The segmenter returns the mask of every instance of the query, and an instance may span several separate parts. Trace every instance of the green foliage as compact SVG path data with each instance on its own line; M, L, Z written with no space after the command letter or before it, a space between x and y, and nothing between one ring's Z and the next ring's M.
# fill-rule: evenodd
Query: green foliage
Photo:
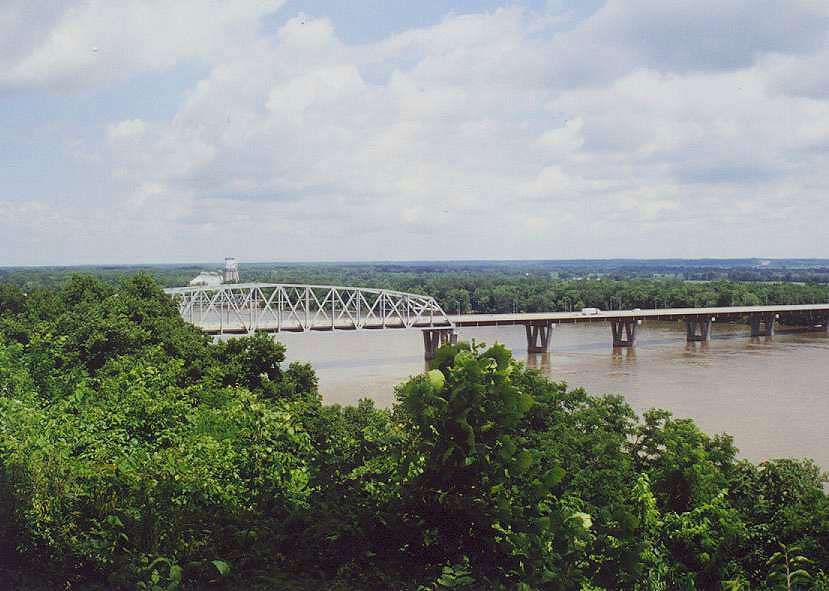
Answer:
M0 284L0 316L19 314L23 309L25 305L25 301L23 293L17 287L7 284Z
M456 263L303 265L245 264L241 272L245 281L347 285L386 288L433 295L448 313L475 311L482 313L533 312L573 309L589 306L609 309L665 307L819 303L829 301L829 269L819 266L802 266L792 261L788 267L757 267L754 261L721 261L713 265L690 261L664 261L656 266L645 261L620 263L591 261L576 265L553 261L517 262L505 263ZM151 276L164 286L183 286L202 269L194 266L165 266L145 268L87 268L83 271L97 278L101 284L117 286L125 275ZM77 269L67 268L0 270L0 282L10 284L30 293L39 288L58 289L75 280Z
M468 558L465 558L463 564L451 565L447 565L443 567L440 574L432 585L418 587L418 591L443 591L463 589L469 589L476 581L471 575Z
M280 364L284 359L284 346L276 342L265 333L260 332L243 339L231 339L217 343L217 356L219 364L223 371L223 385L243 387L254 390L263 388L271 395L275 394L273 383L278 383L281 378L281 371Z
M280 383L281 346L257 336L237 340L231 345L211 343L181 322L167 300L146 278L138 276L115 291L86 277L73 281L60 293L64 306L46 322L33 324L24 344L0 343L0 463L4 498L10 501L18 547L31 556L42 556L61 570L108 578L112 583L141 582L148 588L175 588L185 576L198 579L205 571L194 566L225 551L227 531L266 516L284 515L308 500L310 439L299 418L304 409L288 398L274 398L273 382ZM226 563L216 560L210 568L226 575Z
M792 591L798 589L805 589L812 585L812 576L808 570L813 563L813 561L800 554L801 550L799 546L788 546L780 543L780 550L774 553L766 562L769 572L767 579L772 589L782 589L786 591Z
M774 460L755 465L738 458L730 436L707 436L692 422L654 409L639 419L620 396L594 396L549 380L514 360L505 347L463 343L441 347L429 371L398 386L394 408L380 409L367 399L346 407L322 405L313 368L300 362L284 366L285 349L265 334L214 342L187 325L150 277L142 274L107 284L90 277L75 277L55 291L0 289L0 570L12 570L4 582L27 589L89 588L162 590L222 588L231 589L447 590L452 589L535 590L826 589L829 566L829 506L820 469L807 460ZM531 295L538 307L551 304L541 292ZM507 302L510 284L497 293Z
M546 495L564 476L559 464L536 476L531 470L537 463L531 450L525 448L519 425L535 401L512 381L512 373L519 369L504 346L497 345L484 351L477 349L459 351L441 386L440 380L417 378L398 389L397 417L406 429L415 433L413 454L425 461L422 473L404 488L403 495L412 512L419 516L418 527L422 532L422 546L430 558L439 553L440 558L456 561L468 553L472 560L494 562L505 575L522 570L521 561L530 553L537 554L548 541L537 526L556 512L555 500Z
M138 559L136 588L142 591L177 591L181 586L183 570L178 564L166 557L157 557L152 560L150 556L143 555Z

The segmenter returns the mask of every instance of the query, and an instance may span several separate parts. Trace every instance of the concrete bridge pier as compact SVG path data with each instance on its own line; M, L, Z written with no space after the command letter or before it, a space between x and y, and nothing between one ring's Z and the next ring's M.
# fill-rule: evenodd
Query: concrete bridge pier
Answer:
M710 330L712 322L712 317L690 317L686 319L687 337L687 342L708 342L710 339Z
M627 318L621 318L619 319L611 319L610 321L613 340L613 347L631 347L635 345L636 331L638 323L637 319Z
M435 356L437 349L441 346L447 344L456 344L458 335L454 328L441 328L439 329L426 329L422 330L423 336L425 353L424 357L426 361L431 361Z
M546 353L549 349L549 337L555 325L549 321L538 321L525 324L525 328L527 340L527 347L528 353Z
M749 322L751 329L751 337L757 337L764 336L769 337L773 337L775 333L776 313L755 313L749 315Z

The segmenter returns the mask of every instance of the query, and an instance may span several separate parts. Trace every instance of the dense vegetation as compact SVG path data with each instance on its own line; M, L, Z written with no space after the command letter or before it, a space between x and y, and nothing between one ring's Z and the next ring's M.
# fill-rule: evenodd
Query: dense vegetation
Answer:
M692 422L655 409L638 418L620 396L595 397L548 380L514 360L504 347L453 346L441 348L433 370L399 385L393 409L377 409L367 400L352 408L322 405L312 368L298 363L284 368L284 348L263 334L215 343L184 324L151 278L140 274L115 285L78 275L53 292L0 286L0 569L5 587L29 589L406 589L417 590L476 589L564 590L627 589L828 589L829 506L820 469L808 460L774 460L756 466L738 458L730 437L704 435Z
M629 279L634 278L660 278L696 281L785 282L829 284L829 259L597 259L589 260L417 261L401 262L303 263L244 263L241 270L243 280L260 281L316 281L326 283L354 283L368 280L373 284L378 278L387 277L428 278L436 275L466 277L499 274L507 276L532 276L565 280L583 278ZM10 283L27 290L39 287L58 287L76 272L90 274L106 282L115 283L124 275L145 271L165 286L183 285L202 270L220 270L221 263L205 262L196 264L82 266L70 267L0 267L0 283Z
M821 283L734 281L726 277L741 277L750 272L767 272L744 266L719 268L712 266L690 267L665 267L678 272L679 277L656 276L652 271L663 267L640 262L629 277L609 264L579 262L584 268L558 264L531 261L520 263L392 263L324 265L320 264L290 265L250 264L241 268L241 281L346 285L395 289L434 296L448 313L465 312L494 313L575 310L585 307L612 309L818 303L829 302L829 285ZM0 275L0 283L15 285L25 291L41 288L60 288L70 279L72 270L65 268L12 269ZM199 267L159 266L146 270L163 286L183 286L199 272ZM124 267L90 269L93 275L109 285L116 285L123 275ZM780 277L781 269L772 266L769 277ZM784 268L786 279L799 270ZM689 272L688 268L706 270L706 273ZM687 280L699 275L707 280Z
M672 279L631 279L621 280L605 279L553 280L545 277L492 274L475 275L466 277L452 274L412 278L398 276L384 284L396 289L426 293L435 296L447 312L465 312L494 313L578 310L584 307L595 307L603 309L616 309L783 304L820 303L829 301L829 287L813 284L773 283L767 284L726 281L694 282Z

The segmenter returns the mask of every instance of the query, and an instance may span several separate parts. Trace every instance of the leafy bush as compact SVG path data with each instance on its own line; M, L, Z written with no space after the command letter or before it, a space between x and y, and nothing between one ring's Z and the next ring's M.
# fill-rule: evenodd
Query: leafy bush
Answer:
M14 571L3 582L26 589L88 588L159 589L497 589L546 590L607 589L826 588L829 565L829 510L822 472L807 460L775 460L756 465L738 459L731 437L705 435L691 422L654 409L639 419L620 396L594 396L552 381L516 362L504 347L461 344L441 348L430 371L399 386L392 409L378 409L368 399L347 407L322 405L312 367L296 363L284 367L284 348L264 334L214 342L187 326L152 280L140 273L115 288L88 277L76 277L58 291L22 293L4 287L0 298L0 567Z

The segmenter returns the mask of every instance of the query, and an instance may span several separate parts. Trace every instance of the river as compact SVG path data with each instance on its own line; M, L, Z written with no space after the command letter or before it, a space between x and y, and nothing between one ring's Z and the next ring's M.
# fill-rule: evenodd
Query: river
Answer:
M566 381L571 387L582 386L592 393L618 393L624 395L637 412L655 407L667 409L681 417L691 417L708 433L726 432L734 436L741 455L753 461L779 457L810 457L825 469L829 469L829 370L829 338L823 333L779 333L772 339L749 337L746 325L714 324L710 344L686 344L683 323L649 322L639 327L636 348L613 351L607 323L558 325L552 334L549 354L527 354L523 327L463 328L461 339L505 343L517 357L557 381ZM278 338L288 347L288 359L311 362L317 372L325 402L351 404L363 397L373 398L379 406L390 406L394 401L394 385L424 370L422 337L419 330L376 331L302 334L281 333Z

